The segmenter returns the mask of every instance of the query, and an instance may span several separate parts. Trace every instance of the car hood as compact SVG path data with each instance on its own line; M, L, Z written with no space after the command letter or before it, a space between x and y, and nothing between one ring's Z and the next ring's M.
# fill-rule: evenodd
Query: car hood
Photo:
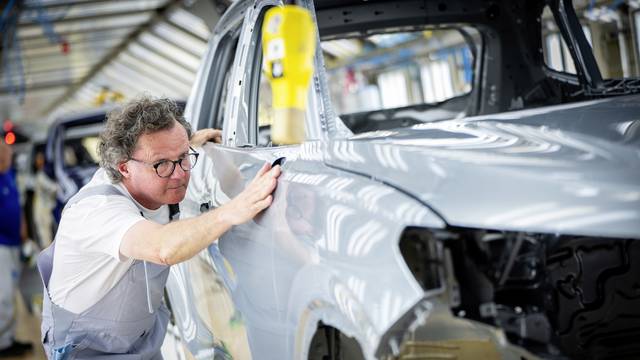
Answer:
M466 227L612 237L640 237L640 97L632 96L464 119L427 123L404 129L362 134L348 139L330 141L324 161L327 165L376 179L415 197L441 216L449 225Z

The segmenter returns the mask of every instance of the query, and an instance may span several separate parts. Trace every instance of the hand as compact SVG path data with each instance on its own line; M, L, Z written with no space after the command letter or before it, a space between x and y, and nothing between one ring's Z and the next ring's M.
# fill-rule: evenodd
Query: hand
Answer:
M39 246L31 239L24 239L21 249L21 255L20 257L23 262L28 263L31 268L36 264L37 256L41 250Z
M191 136L190 143L193 147L200 147L204 145L208 141L212 141L219 144L222 143L222 131L218 129L205 128L207 129L202 129L197 131Z
M238 225L250 220L267 207L271 205L273 198L272 194L277 185L277 179L281 173L281 169L279 164L272 168L269 163L265 163L254 178L244 190L228 203L221 207L222 215L225 221L232 225Z

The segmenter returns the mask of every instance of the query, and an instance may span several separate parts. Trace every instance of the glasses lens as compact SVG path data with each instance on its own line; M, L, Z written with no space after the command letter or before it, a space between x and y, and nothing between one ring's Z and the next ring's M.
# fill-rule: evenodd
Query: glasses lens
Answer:
M159 163L158 164L156 168L157 174L161 177L166 177L171 176L174 166L173 162L169 161L163 161Z
M186 171L192 169L195 165L197 161L197 154L190 153L182 160L181 165L182 169Z

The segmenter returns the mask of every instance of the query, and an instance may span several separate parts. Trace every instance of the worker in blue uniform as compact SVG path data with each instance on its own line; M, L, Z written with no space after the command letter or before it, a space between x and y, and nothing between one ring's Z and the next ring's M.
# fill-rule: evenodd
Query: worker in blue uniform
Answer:
M31 344L18 342L15 338L16 322L15 300L18 280L20 272L20 263L19 258L22 239L21 224L21 210L18 190L16 185L15 172L12 167L12 148L0 139L0 357L18 356L31 349Z

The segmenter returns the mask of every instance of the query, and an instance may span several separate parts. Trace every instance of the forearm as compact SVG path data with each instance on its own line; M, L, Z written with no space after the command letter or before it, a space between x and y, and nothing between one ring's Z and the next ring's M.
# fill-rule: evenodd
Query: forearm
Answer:
M269 164L265 163L244 191L227 203L219 208L196 217L161 225L147 220L139 221L126 232L120 244L119 251L120 255L129 258L144 260L160 264L172 265L186 260L192 257L208 246L234 225L238 225L250 220L270 205L273 199L272 193L276 186L277 178L280 174L280 167L270 168Z
M222 207L193 218L176 221L163 225L150 221L144 220L136 224L125 234L120 246L120 254L128 258L143 260L164 265L172 265L189 259L208 246L231 227L230 222L225 219L225 209Z
M164 264L171 265L187 260L195 255L208 246L228 230L232 227L228 222L224 220L224 208L219 208L193 218L176 221L162 226L158 229L160 247L159 252L160 261Z

